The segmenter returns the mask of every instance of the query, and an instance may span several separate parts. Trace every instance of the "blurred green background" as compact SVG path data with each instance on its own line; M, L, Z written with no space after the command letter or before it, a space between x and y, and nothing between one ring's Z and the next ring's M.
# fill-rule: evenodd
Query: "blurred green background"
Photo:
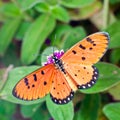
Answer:
M53 0L0 0L0 120L120 120L120 55L120 0ZM92 33L98 32L99 31L105 31L110 34L110 38L109 49L100 62L96 64L100 74L97 82L92 88L85 90L78 90L75 94L74 99L69 103L65 105L57 105L52 102L49 95L40 100L30 101L26 101L20 100L12 96L12 90L17 82L23 77L41 66L42 63L46 61L45 55L50 55L53 51L52 45L53 46L60 50L63 49L66 51L73 45L77 42L81 40L88 35Z

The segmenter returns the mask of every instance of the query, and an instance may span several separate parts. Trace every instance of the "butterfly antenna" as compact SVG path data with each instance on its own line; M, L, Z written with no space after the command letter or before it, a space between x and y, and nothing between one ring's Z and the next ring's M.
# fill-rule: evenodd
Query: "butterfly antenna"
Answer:
M55 50L54 47L55 42L56 38L56 34L55 33L55 38L53 42L53 54Z

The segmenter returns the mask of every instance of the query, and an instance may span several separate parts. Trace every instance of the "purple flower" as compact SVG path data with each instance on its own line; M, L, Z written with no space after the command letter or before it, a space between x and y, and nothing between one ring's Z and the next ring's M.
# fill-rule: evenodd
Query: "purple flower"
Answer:
M49 64L54 63L53 58L52 58L54 54L54 56L56 56L59 60L64 53L64 51L62 50L58 51L57 49L56 51L54 51L53 55L52 55L48 56L47 57L47 62L46 62L43 64L44 66Z

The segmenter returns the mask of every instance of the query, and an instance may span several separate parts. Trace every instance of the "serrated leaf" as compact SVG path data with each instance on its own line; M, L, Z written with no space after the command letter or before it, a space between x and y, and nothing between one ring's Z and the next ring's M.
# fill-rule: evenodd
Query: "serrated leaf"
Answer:
M55 26L55 19L49 15L45 14L43 14L34 21L26 32L23 42L22 47L21 55L21 59L24 64L29 64L35 60L37 56L33 56L34 54L38 54L41 47L45 40L48 36L53 30Z
M53 102L50 97L51 96L47 96L46 99L46 101L47 107L52 117L56 120L72 120L74 115L73 107L73 103L71 102L67 103L69 104L62 105L58 105L54 103Z
M66 0L61 0L61 4L65 6L65 7L74 8L79 8L84 7L93 3L94 2L96 1L94 0L70 0L72 1Z
M103 109L104 114L106 115L109 120L119 120L120 118L120 103L119 102L117 103L113 103L106 105Z
M10 19L5 22L0 31L0 55L4 55L6 50L11 42L13 37L14 37L15 33L19 26L21 22L21 18L17 18L13 19Z
M97 94L93 95L86 95L85 98L82 103L79 111L77 111L77 113L75 115L74 120L96 120L98 116L100 104L100 96Z
M61 7L58 5L54 6L53 6L51 10L51 14L57 19L63 22L69 22L70 20L69 14L68 14L67 10L62 7Z
M99 72L99 76L98 80L97 80L95 85L88 89L80 90L81 92L86 93L97 93L105 91L114 86L115 86L115 85L120 83L120 68L119 68L116 66L112 64L104 63L101 62L101 63L96 64L97 69L98 67Z
M13 103L17 103L25 105L35 104L43 102L45 99L45 97L43 98L31 101L29 101L21 100L17 98L12 95L12 91L15 86L19 80L23 78L25 76L37 69L41 67L36 66L32 66L30 67L19 67L14 69L9 72L9 75L5 85L4 86L2 90L1 92L0 90L0 95L1 99L12 102Z

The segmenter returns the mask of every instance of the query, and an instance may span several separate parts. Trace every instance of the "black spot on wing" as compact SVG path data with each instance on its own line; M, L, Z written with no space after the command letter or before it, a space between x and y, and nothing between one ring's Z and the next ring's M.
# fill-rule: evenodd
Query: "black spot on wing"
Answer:
M36 74L33 74L34 81L37 81L37 77Z
M48 82L44 81L44 85L47 85L47 83Z
M84 50L87 48L81 44L80 43L79 47Z
M96 44L93 44L93 46L96 46Z
M24 78L24 82L27 87L29 85L28 80L28 78Z
M87 42L88 42L92 44L95 42L89 37L86 38Z
M94 48L90 47L89 50L92 50Z
M77 76L77 74L74 74L74 76Z
M30 86L28 86L28 89L30 89Z
M87 58L83 57L82 56L82 60L85 60Z
M44 75L45 74L43 70L41 70L41 74Z
M78 53L74 50L72 50L73 54L74 54Z

